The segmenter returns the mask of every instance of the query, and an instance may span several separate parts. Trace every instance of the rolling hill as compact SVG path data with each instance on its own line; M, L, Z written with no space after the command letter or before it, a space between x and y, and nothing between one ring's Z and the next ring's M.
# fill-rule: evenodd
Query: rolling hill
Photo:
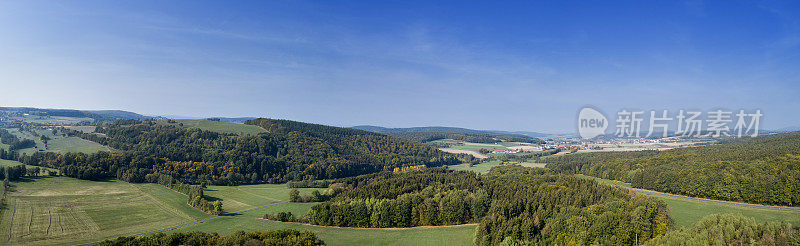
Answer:
M365 125L351 127L351 128L380 133L412 140L420 142L428 142L443 139L450 139L461 140L469 142L484 143L507 142L518 142L541 143L542 141L536 138L527 135L492 131L476 130L463 128L434 126L428 127L394 128L389 128L377 126Z
M219 127L213 126L195 127L187 125L181 126L165 121L143 120L120 120L110 123L99 124L94 133L70 132L75 135L122 151L118 153L75 154L35 153L19 160L30 165L39 165L62 169L65 175L76 178L97 180L116 178L131 182L143 182L153 173L167 174L188 183L206 183L230 185L256 183L274 183L303 179L324 179L345 177L393 169L399 167L424 165L429 166L440 166L460 163L455 155L443 152L431 146L372 132L285 120L259 118L247 121L245 127L262 127L266 132L240 135L228 126Z

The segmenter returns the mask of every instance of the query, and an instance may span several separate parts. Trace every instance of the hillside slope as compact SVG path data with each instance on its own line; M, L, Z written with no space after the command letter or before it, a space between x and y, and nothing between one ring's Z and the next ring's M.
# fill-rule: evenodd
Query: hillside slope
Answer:
M584 174L597 177L630 182L634 187L690 196L732 201L775 205L800 206L800 132L770 135L750 139L730 140L717 145L673 149L664 151L610 152L601 152L577 154L542 159L549 168L563 172Z

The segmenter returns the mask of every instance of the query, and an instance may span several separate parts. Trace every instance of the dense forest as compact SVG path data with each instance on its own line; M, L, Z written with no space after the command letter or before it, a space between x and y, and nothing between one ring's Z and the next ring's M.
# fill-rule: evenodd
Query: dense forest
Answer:
M113 153L103 152L92 154L70 153L63 154L49 153L35 153L30 156L20 156L18 160L26 164L45 166L60 169L64 175L84 179L96 180L115 178L130 182L143 182L147 174L156 173L169 175L183 182L196 184L204 182L211 184L230 185L257 183L279 183L291 180L326 179L346 177L415 165L438 166L460 163L456 155L446 153L426 145L381 134L354 129L334 127L283 120L256 119L245 122L262 127L269 132L253 136L239 136L196 129L189 129L161 121L119 120L112 123L102 123L97 126L96 133L84 133L68 130L68 134L100 143L121 151Z
M800 206L800 133L764 135L758 138L729 140L717 145L673 149L664 151L606 152L584 153L541 159L540 161L548 163L547 168L567 173L580 173L597 177L630 182L634 187L690 196L762 204L793 206Z
M350 227L406 227L426 225L453 225L474 222L485 215L490 203L487 192L480 189L480 182L474 173L466 172L455 172L442 169L418 170L395 172L386 172L343 179L341 183L346 191L335 197L330 201L314 206L308 213L309 222L314 224Z
M474 222L479 223L474 240L477 245L495 245L503 242L550 245L559 244L593 244L610 245L633 244L666 233L671 225L664 202L638 195L632 195L626 191L569 175L551 173L544 169L515 166L494 167L488 174L478 175L472 172L446 170L439 168L409 169L365 175L337 180L345 191L326 202L313 206L306 217L311 224L359 227L404 227L424 225L450 225ZM269 215L279 220L281 216Z
M309 231L300 231L292 229L285 229L281 230L272 230L248 232L242 231L238 231L230 235L224 236L220 236L216 233L200 232L182 232L166 234L162 233L139 237L120 237L114 240L107 240L97 244L103 246L153 246L176 245L212 246L221 245L252 245L279 246L300 245L305 246L326 245L323 241L317 238L315 234Z

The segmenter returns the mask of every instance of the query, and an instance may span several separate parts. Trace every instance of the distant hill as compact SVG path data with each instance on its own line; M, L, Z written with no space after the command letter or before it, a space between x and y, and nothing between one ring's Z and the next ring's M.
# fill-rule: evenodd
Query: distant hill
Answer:
M88 110L87 112L103 116L104 117L114 120L119 119L142 119L151 118L137 113L127 111L119 110Z
M481 134L489 134L493 132L462 128L454 127L445 127L439 126L421 127L399 128L389 128L377 126L365 125L360 126L355 126L350 128L352 128L369 131L381 133L389 133L412 132L435 132L458 133Z
M510 131L494 130L490 130L490 132L506 134L510 134L523 135L531 137L547 137L551 135L552 134L547 134L543 133L526 131Z
M789 132L800 131L800 126L788 126L790 127L786 127L775 130L775 132Z
M443 139L452 139L480 143L490 143L506 141L509 142L520 142L541 143L542 141L534 137L522 134L507 133L496 131L492 131L476 130L464 128L435 126L425 127L397 128L389 128L377 126L365 125L351 127L351 128L380 133L412 140L420 142L428 142Z
M64 117L83 118L90 118L96 121L111 121L119 119L144 119L150 117L131 112L119 110L86 110L64 109L48 109L28 107L0 107L0 113L8 117L29 115L36 116Z

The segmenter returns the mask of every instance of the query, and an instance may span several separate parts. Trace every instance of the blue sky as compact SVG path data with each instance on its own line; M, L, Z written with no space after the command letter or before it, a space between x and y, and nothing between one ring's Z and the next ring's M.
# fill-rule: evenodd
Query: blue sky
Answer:
M612 114L621 108L656 109L763 109L763 127L773 129L800 124L800 1L671 1L579 2L559 1L524 3L377 1L255 1L251 2L149 1L0 1L0 81L3 90L0 105L87 109L120 109L154 115L213 116L260 116L344 126L368 124L396 127L436 125L491 129L561 132L574 131L577 110L589 104Z

